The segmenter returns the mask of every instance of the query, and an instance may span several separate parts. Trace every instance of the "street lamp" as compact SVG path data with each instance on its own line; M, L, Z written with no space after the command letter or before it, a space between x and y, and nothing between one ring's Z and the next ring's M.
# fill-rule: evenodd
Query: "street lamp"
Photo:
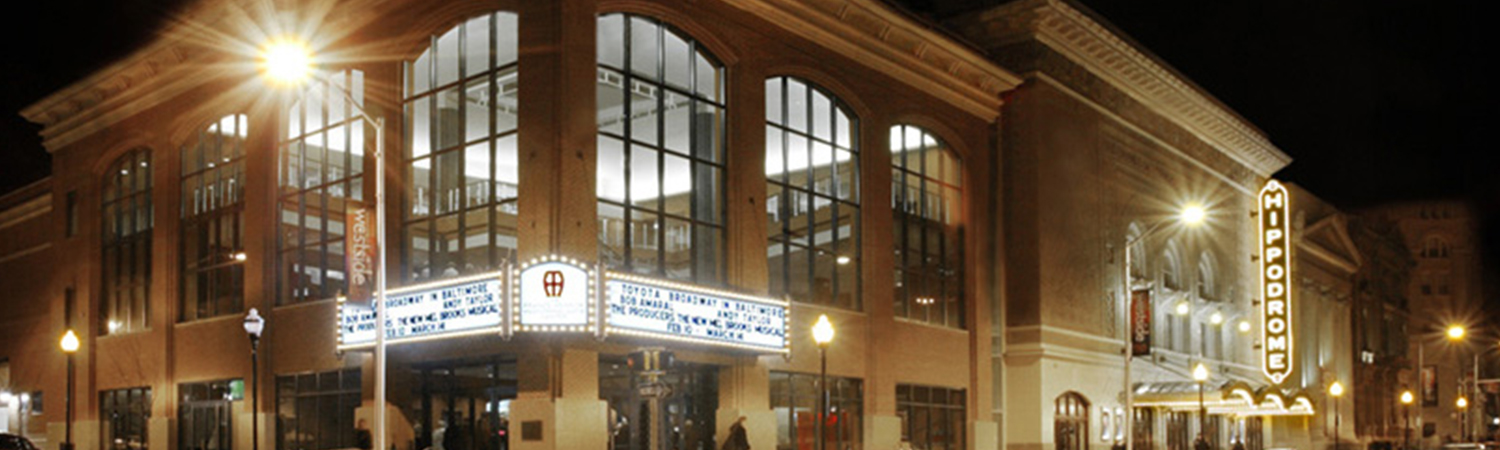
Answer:
M824 437L827 411L829 410L828 403L829 390L827 384L827 364L826 351L835 336L835 330L826 314L821 314L812 329L813 336L820 352L821 367L820 372L820 406L819 413L814 416L817 422L816 437L818 442L817 449L822 450L826 447L826 441Z
M360 119L375 128L376 149L374 153L376 181L376 242L379 262L375 271L375 335L374 358L375 385L373 449L386 449L386 305L385 178L385 118L372 117L345 87L325 80L324 84L338 90ZM282 39L268 43L262 49L260 57L263 74L274 85L298 86L310 79L318 76L312 51L301 41L293 39Z
M1405 424L1403 435L1403 449L1410 449L1410 435L1411 431L1410 414L1411 406L1414 402L1414 394L1409 390L1404 390L1400 396L1400 402L1403 404L1405 416L1404 420Z
M1334 434L1334 449L1337 450L1339 446L1340 421L1339 408L1339 399L1345 392L1342 384L1335 380L1330 386L1328 391L1333 400L1333 408L1335 413Z
M1450 341L1458 341L1464 338L1466 334L1466 329L1461 325L1450 325L1446 331L1447 336Z
M1463 396L1459 396L1455 402L1456 407L1460 410L1459 415L1464 418L1467 419L1468 408L1469 404L1467 398ZM1467 441L1468 429L1468 425L1467 420L1463 420L1461 423L1461 429L1460 436L1464 436Z
M73 403L75 377L74 372L74 356L81 346L78 336L72 329L67 329L60 340L60 348L65 353L67 360L67 390L65 394L65 438L60 450L71 450L75 447L72 439Z
M1122 283L1122 295L1123 313L1121 317L1125 348L1124 354L1123 385L1125 400L1125 440L1126 450L1134 450L1134 415L1131 364L1133 357L1132 343L1131 300L1133 291L1131 282L1132 262L1132 250L1134 245L1162 230L1169 224L1178 223L1190 226L1197 226L1205 221L1206 213L1204 208L1196 204L1189 204L1182 209L1177 216L1157 223L1137 236L1127 239L1124 248ZM1190 307L1185 303L1177 305L1178 315L1185 315Z
M1199 437L1206 440L1206 409L1204 401L1204 383L1209 379L1209 374L1208 370L1204 364L1200 362L1193 370L1193 377L1198 386L1198 400L1199 406L1200 424Z
M250 353L252 365L252 409L251 417L252 423L252 450L258 450L258 424L259 420L258 399L258 344L265 326L265 321L258 313L257 308L250 308L249 312L245 318L243 325L250 342Z

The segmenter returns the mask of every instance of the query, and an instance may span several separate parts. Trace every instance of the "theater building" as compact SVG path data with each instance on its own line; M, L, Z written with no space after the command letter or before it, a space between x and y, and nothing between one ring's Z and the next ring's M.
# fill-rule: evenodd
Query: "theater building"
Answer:
M1291 432L1260 418L1315 414L1302 385L1273 384L1262 373L1258 204L1262 188L1289 159L1259 131L1086 9L1059 1L1023 0L937 24L875 0L330 1L313 3L204 0L181 12L157 40L21 111L39 125L55 166L49 179L0 197L0 303L0 423L54 450L69 437L83 450L317 450L359 447L379 410L387 417L383 439L393 450L718 449L741 418L752 448L923 449L1100 449L1122 441L1126 392L1134 397L1138 448L1184 449L1198 429L1191 367L1210 367L1208 435L1218 449L1243 441L1253 450L1277 447ZM1151 355L1136 358L1124 382L1125 279L1153 302ZM299 40L315 53L316 75L299 83L269 81L259 60L266 47ZM1190 201L1210 211L1205 229L1169 229L1136 242L1128 271L1121 250ZM376 269L388 280L386 359L377 365L371 281ZM81 337L69 400L69 366L57 340L70 328ZM265 320L254 363L244 322L252 309ZM824 314L837 332L824 351L810 330ZM381 372L386 403L376 401Z

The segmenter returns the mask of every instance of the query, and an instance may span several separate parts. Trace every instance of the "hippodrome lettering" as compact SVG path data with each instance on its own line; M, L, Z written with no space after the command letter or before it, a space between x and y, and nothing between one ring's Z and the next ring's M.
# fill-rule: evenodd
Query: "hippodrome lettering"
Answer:
M1259 193L1262 296L1262 334L1263 350L1262 359L1263 373L1275 383L1279 383L1291 374L1293 362L1293 351L1291 305L1292 298L1290 286L1291 252L1291 236L1287 213L1289 200L1287 189L1275 180L1270 180Z

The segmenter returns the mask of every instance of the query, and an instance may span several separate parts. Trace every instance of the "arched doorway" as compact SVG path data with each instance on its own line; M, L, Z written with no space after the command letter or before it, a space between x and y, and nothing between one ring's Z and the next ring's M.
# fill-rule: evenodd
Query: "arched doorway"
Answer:
M1089 426L1089 401L1080 394L1070 391L1061 395L1055 400L1054 423L1056 450L1084 450L1088 448Z

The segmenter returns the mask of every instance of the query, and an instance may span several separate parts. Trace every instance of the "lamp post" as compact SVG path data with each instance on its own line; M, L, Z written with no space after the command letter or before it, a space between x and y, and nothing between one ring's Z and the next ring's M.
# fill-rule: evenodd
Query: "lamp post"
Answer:
M1204 386L1209 377L1209 372L1205 365L1201 362L1193 369L1193 377L1198 386L1199 420L1200 429L1199 430L1199 438L1207 440L1206 431L1206 423L1207 414L1204 399Z
M826 449L825 428L827 419L826 415L829 409L828 401L829 391L827 384L827 363L826 352L835 335L835 331L826 314L821 314L812 329L813 337L819 349L821 363L819 383L820 390L819 411L815 416L817 422L816 429L817 449L822 450Z
M251 415L252 427L252 450L258 450L258 426L259 420L258 397L258 344L266 322L258 313L257 308L251 308L244 320L244 327L250 342L250 352L252 367L252 411Z
M373 446L374 450L388 450L386 443L386 292L386 233L385 170L385 118L372 117L346 88L325 80L324 84L339 91L344 97L352 111L364 122L375 128L376 149L374 153L376 180L376 245L378 249L378 263L375 271L375 335L374 360L375 384ZM302 43L290 39L270 43L262 49L261 62L264 75L276 84L298 86L316 75L312 52Z
M1338 450L1340 439L1340 428L1339 399L1344 393L1344 387L1340 382L1334 381L1330 386L1328 391L1332 399L1335 418L1334 429L1334 449Z
M60 348L65 353L67 360L67 371L66 378L67 390L65 394L65 438L60 450L71 450L75 447L72 439L73 403L75 377L74 372L74 356L80 347L81 343L77 335L71 328L65 331L60 341Z
M1131 280L1132 264L1132 249L1134 245L1162 230L1169 224L1178 223L1195 226L1203 222L1207 213L1202 207L1195 205L1187 205L1174 219L1164 220L1159 222L1135 237L1127 239L1124 248L1122 283L1122 326L1125 348L1123 354L1124 359L1123 376L1123 388L1125 400L1125 446L1126 450L1134 450L1134 415L1131 364L1133 357L1132 342L1131 305L1133 292Z
M1463 396L1459 396L1455 402L1456 407L1458 408L1460 417L1467 418L1467 412L1469 404L1467 398ZM1467 420L1460 421L1461 429L1460 436L1468 436L1468 425Z
M1405 415L1404 419L1403 442L1403 449L1410 449L1410 444L1411 424L1410 419L1411 407L1414 401L1414 394L1409 390L1401 392L1400 401L1403 405Z

